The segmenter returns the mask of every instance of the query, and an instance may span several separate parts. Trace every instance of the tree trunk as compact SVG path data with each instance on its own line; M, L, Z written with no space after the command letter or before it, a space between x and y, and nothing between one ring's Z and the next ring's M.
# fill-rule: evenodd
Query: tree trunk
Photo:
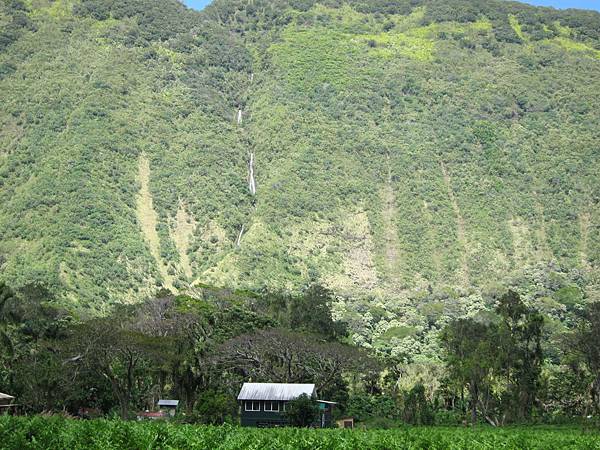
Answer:
M121 406L121 416L122 420L128 420L129 418L129 407L128 402L125 398L121 403L120 408Z
M122 420L127 420L129 415L129 398L127 393L122 388L119 384L118 380L113 375L110 370L105 373L103 373L104 377L108 379L110 382L113 394L117 397L119 404L121 416Z
M129 420L129 398L118 386L113 383L113 391L116 395L118 399L120 410L121 420Z
M593 380L590 391L592 403L592 408L597 414L599 410L600 412L600 375L599 375Z
M471 419L472 425L476 425L477 421L477 406L479 394L477 384L474 383L472 386L470 394L471 394Z

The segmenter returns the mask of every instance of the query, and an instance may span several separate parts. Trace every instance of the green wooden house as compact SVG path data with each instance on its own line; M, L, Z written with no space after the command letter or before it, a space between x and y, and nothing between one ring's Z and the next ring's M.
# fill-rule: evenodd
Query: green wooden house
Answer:
M263 383L244 383L237 398L241 411L241 426L267 427L284 426L288 424L285 414L287 403L304 394L316 398L317 394L314 384ZM318 427L332 427L332 410L335 403L321 400L317 400L320 412L318 421L313 426Z

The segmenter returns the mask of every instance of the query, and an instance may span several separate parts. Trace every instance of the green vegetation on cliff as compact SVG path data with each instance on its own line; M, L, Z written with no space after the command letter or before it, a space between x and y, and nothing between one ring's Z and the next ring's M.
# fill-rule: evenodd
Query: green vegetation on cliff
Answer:
M557 329L563 326L565 310L599 296L600 232L600 157L600 14L581 11L557 11L501 1L219 0L201 13L190 11L174 0L2 0L0 12L0 277L17 289L34 282L43 284L72 308L105 313L115 304L145 299L161 286L184 293L205 284L257 290L296 292L311 282L320 282L338 295L335 313L349 324L354 342L386 352L436 358L437 346L432 339L450 319L488 309L507 286L517 289L528 303L536 305Z

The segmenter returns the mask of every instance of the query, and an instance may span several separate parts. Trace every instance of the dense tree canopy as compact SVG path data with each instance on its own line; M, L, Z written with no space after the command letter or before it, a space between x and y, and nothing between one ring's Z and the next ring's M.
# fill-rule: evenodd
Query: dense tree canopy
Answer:
M536 413L579 415L598 407L600 386L593 348L594 303L600 297L599 163L600 111L600 14L582 11L561 11L498 0L217 0L200 14L173 0L5 0L0 7L0 284L0 314L1 382L13 387L32 411L94 404L122 415L151 403L146 390L167 391L181 399L188 417L206 414L197 408L199 395L223 409L216 416L199 419L211 423L225 420L231 409L225 400L245 376L260 376L277 380L318 378L323 389L368 418L369 408L386 418L426 424L433 409L459 410L494 423L526 420ZM283 370L288 349L306 362ZM58 395L65 386L78 386L67 395ZM66 378L63 367L77 368Z

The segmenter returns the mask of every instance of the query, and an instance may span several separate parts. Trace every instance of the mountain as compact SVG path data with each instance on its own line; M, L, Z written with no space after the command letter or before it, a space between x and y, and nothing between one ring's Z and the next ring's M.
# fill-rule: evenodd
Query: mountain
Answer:
M181 292L207 285L254 290L296 291L310 283L319 282L337 294L336 314L351 323L358 341L373 346L409 336L446 317L474 313L488 307L497 294L511 285L554 318L568 305L599 297L600 289L600 13L540 8L497 0L217 0L202 12L191 11L175 0L3 0L0 9L0 277L17 289L32 283L42 284L73 308L103 313L116 303L137 301L152 294L161 286Z

